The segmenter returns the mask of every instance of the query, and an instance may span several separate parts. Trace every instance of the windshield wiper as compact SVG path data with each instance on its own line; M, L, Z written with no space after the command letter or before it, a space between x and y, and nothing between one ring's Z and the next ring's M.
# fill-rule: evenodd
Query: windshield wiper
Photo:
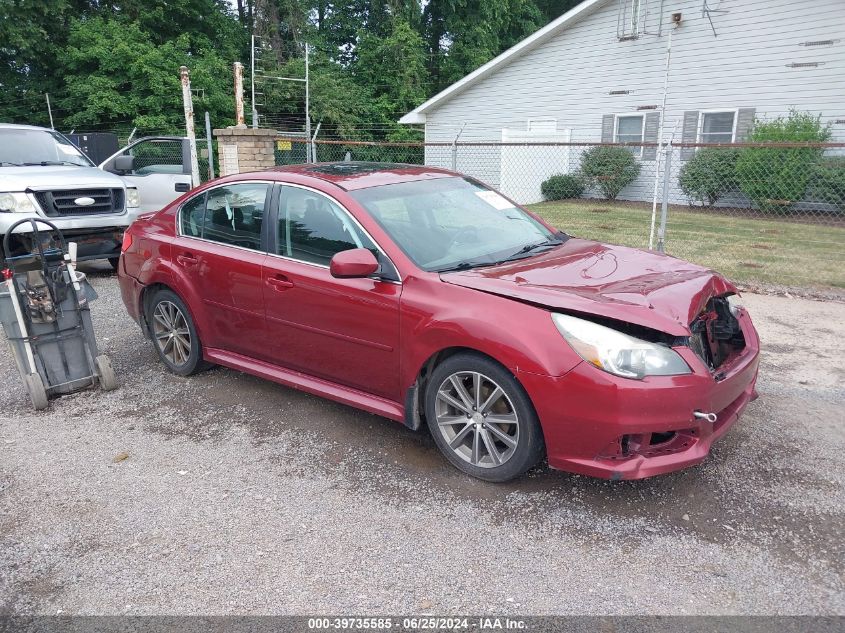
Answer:
M561 233L554 235L554 237L538 243L528 244L501 261L502 262L512 261L516 259L521 259L523 255L527 255L533 251L543 248L553 248L564 243L568 237Z
M436 269L432 272L440 273L467 270L474 268L485 266L489 266L494 264L497 262L483 262L461 261L454 265L443 268Z
M57 166L61 165L76 166L84 166L70 161L60 161L44 160L46 161L34 162L25 162L17 166Z

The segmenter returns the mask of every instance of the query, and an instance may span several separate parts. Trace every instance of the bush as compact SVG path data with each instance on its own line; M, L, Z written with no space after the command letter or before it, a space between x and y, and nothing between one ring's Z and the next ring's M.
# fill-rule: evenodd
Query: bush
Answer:
M573 198L578 198L583 194L585 187L583 180L579 174L560 174L551 176L541 184L541 193L546 200L559 200Z
M634 157L631 151L623 147L613 146L596 146L583 153L581 157L581 172L585 180L590 186L598 189L605 199L614 200L622 190L636 179L640 172L641 167Z
M814 198L822 202L835 205L841 212L845 212L845 157L839 156L825 159L817 166L815 178L812 187Z
M757 147L743 149L737 159L736 170L737 181L741 189L761 210L772 211L786 210L805 196L808 186L816 174L817 167L822 157L823 150L814 147L800 148ZM756 122L748 141L756 143L777 142L792 142L823 143L831 137L829 127L821 125L820 118L807 113L792 111L788 118L780 118L767 122Z
M733 149L706 148L698 150L694 157L683 166L679 175L679 186L691 202L700 201L702 205L713 206L725 193L736 189L735 169L739 153Z

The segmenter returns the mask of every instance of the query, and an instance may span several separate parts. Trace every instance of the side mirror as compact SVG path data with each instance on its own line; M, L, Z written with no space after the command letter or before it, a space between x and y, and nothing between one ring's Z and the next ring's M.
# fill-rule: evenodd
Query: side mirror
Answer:
M111 170L122 173L134 171L134 156L128 155L121 155L114 158L111 168Z
M379 270L379 264L372 252L363 248L357 248L336 253L332 258L330 262L330 273L333 277L340 278L366 278Z

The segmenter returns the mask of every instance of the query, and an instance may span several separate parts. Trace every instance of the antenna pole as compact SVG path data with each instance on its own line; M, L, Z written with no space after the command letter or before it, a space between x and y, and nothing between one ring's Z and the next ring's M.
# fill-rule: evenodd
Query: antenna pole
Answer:
M310 140L311 138L310 100L310 89L309 66L309 47L307 41L305 44L305 126L306 138ZM308 151L308 157L307 162L313 162L313 158L311 155L311 147L309 144Z
M255 101L255 36L253 32L251 36L251 103L252 127L257 128L257 111Z
M49 93L45 93L46 101L50 123L50 125L51 129L55 129L54 126L54 122L52 113L51 108Z

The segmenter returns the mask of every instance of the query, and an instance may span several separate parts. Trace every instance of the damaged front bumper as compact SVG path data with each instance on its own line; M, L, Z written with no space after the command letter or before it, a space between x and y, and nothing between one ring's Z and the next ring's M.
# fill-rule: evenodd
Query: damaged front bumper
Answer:
M759 361L759 340L747 312L742 311L738 318L745 340L745 348L726 360L715 373L690 347L675 347L693 371L689 375L648 377L642 380L633 380L612 375L584 362L563 376L555 377L519 372L519 379L532 398L543 428L550 467L607 479L638 479L671 472L699 463L705 459L713 442L726 433L756 394L755 387ZM714 423L706 418L697 414L715 413Z

